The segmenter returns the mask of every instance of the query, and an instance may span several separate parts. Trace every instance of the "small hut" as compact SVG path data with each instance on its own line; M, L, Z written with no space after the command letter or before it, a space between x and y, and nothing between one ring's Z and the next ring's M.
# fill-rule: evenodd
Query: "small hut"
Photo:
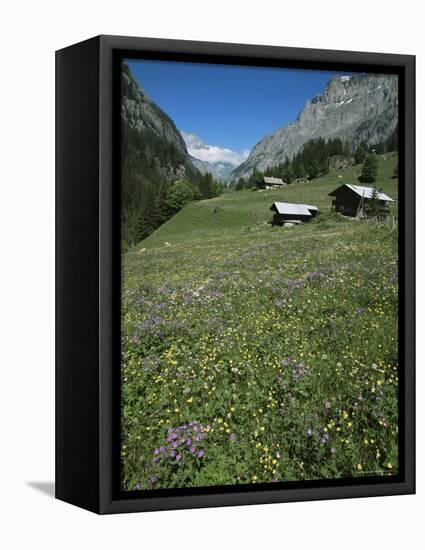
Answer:
M280 178L264 176L257 182L257 187L261 189L280 189L284 187L286 187L287 184Z
M317 216L318 209L316 206L303 204L290 203L278 202L274 202L271 207L270 210L274 212L273 221L273 225L290 225L304 223Z
M328 195L332 197L332 209L344 215L352 217L364 217L368 206L373 198L374 188L348 184L343 184ZM386 216L389 212L389 203L395 201L380 190L379 190L376 197L378 203L381 216Z

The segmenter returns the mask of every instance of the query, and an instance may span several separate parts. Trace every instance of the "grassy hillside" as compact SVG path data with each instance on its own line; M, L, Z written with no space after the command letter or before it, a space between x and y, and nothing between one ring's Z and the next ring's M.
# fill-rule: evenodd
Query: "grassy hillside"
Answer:
M252 191L240 191L226 194L211 200L192 203L186 207L177 215L167 222L140 244L140 248L149 248L164 245L164 242L175 243L189 241L203 240L227 235L230 230L238 232L246 230L254 226L272 220L272 213L268 210L274 201L295 202L317 205L322 212L328 212L332 201L327 195L342 183L359 184L357 177L361 171L361 166L355 166L346 171L337 171L307 183L295 183L282 190ZM392 198L397 199L397 179L393 178L394 169L397 163L397 154L390 154L379 157L379 168L377 186L382 188Z
M314 182L274 192L242 191L190 205L123 257L122 392L122 484L124 489L217 485L393 474L397 472L397 234L385 222L353 221L326 214L330 204L327 194L342 181L355 183L356 167L340 179L337 172ZM274 228L266 223L272 218L269 208L273 200L316 203L324 213L320 220L299 227ZM390 196L396 197L396 180L391 179L396 157L381 158L379 183Z

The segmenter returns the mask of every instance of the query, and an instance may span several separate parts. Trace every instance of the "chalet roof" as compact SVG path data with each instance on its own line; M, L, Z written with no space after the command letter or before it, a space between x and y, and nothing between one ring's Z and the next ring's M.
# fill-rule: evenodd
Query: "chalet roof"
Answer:
M344 184L328 194L331 196L334 196L335 191L341 187L347 187L361 197L368 198L368 199L372 197L373 191L374 188L370 187L354 185L350 184ZM384 193L379 191L378 196L379 200L385 201L394 202L394 200Z
M310 216L312 215L311 210L316 211L319 209L315 206L303 204L288 203L280 202L274 202L271 207L271 210L274 210L280 214L293 215L297 215Z
M280 178L265 176L263 176L263 179L264 183L274 185L284 185L284 183L282 179Z

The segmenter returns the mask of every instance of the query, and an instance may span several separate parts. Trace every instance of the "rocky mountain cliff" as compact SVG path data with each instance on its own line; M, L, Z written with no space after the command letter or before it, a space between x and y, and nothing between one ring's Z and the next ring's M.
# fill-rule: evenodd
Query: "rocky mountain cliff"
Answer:
M147 129L175 146L177 150L185 156L188 156L188 154L185 143L180 133L177 129L172 119L153 102L149 98L143 89L135 80L128 66L124 63L122 68L121 89L121 113L122 117L132 129L139 130Z
M232 179L249 176L255 167L260 170L282 162L287 158L292 158L306 142L313 139L341 137L354 149L362 140L369 145L381 143L390 138L397 128L398 116L398 81L395 75L361 74L353 76L338 76L331 79L323 93L308 101L294 122L266 136L257 143L246 160L231 173Z
M131 246L148 235L167 219L168 214L163 207L168 188L177 180L183 178L197 183L202 176L192 163L184 141L171 118L149 99L142 87L135 80L128 66L124 63L122 67L121 82L121 224L122 240L125 246Z
M230 175L235 168L234 164L227 163L218 161L216 162L209 162L201 160L191 156L190 158L193 165L203 174L208 172L212 174L215 179L219 181L226 182L229 178Z

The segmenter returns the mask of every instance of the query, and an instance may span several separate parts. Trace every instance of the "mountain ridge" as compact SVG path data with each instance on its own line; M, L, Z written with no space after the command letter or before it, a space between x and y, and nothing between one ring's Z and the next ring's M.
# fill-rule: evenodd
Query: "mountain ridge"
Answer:
M233 164L222 162L221 161L213 162L204 161L195 157L192 155L190 155L190 159L192 163L202 174L211 173L214 178L215 179L222 182L227 182L231 173L236 168Z
M121 77L121 156L122 160L121 175L121 235L124 246L131 246L148 235L170 216L165 206L165 200L169 187L179 179L186 179L196 184L203 176L192 163L184 141L173 120L157 105L149 98L144 90L135 79L126 63L123 63Z
M136 130L149 129L154 132L157 136L163 138L174 145L180 153L188 157L188 152L183 138L177 128L173 120L155 103L150 99L143 88L135 79L126 63L123 62L121 80L121 115L127 123L129 127Z
M348 142L349 146L353 149L361 142L365 142L369 146L387 141L396 130L398 121L398 81L396 75L360 74L351 76L336 76L329 81L323 92L308 100L294 121L263 137L252 149L247 159L232 171L231 179L249 176L255 168L261 170L280 163L287 158L291 159L307 142L313 139L323 138L327 139L339 137Z

